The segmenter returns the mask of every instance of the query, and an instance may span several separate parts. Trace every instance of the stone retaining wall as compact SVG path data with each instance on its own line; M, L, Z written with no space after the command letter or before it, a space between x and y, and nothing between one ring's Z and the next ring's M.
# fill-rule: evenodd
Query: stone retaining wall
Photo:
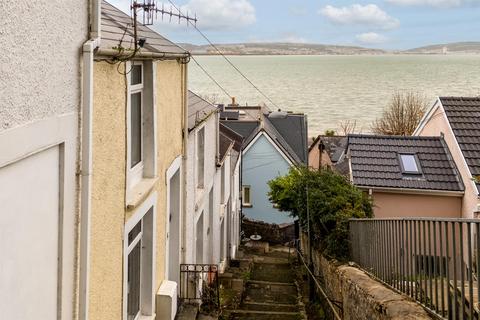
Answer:
M373 279L367 274L357 267L341 264L335 261L331 261L322 256L319 252L314 251L314 257L313 261L315 272L328 297L343 307L336 309L345 320L363 320L368 319L374 320L397 319L434 319L418 304L405 295L399 294L381 283Z
M244 236L248 238L253 235L260 235L262 240L267 242L271 244L280 244L282 245L294 241L296 237L295 234L295 227L294 223L281 225L267 223L262 221L252 220L244 217L242 224L242 229L244 233Z

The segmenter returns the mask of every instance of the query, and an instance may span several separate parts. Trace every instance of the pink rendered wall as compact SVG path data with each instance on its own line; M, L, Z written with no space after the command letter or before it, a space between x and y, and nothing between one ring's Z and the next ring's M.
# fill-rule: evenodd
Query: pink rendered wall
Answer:
M457 144L452 131L450 130L449 125L443 110L440 105L426 124L423 129L418 132L417 135L422 136L440 136L443 132L445 141L448 146L462 178L465 188L465 194L462 203L462 218L473 218L477 216L473 213L477 211L477 206L478 200L477 191L472 179L470 172L463 159L462 154Z
M462 211L462 197L445 196L419 195L396 193L374 192L373 191L374 213L375 218L411 217L439 217L457 218L461 217Z
M309 161L308 163L310 168L318 169L319 165L319 155L320 153L318 147L318 141L309 152ZM332 166L332 163L329 156L327 152L324 151L322 155L322 166Z

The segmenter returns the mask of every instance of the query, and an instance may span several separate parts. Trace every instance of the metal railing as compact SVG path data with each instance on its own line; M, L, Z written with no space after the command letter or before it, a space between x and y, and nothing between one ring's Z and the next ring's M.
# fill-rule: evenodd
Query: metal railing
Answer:
M296 244L296 249L297 255L308 275L309 281L313 281L316 287L318 292L320 292L321 298L325 301L327 306L328 306L333 319L337 320L341 320L342 318L337 310L337 309L342 309L343 307L342 305L335 302L330 299L318 280L313 271L311 270L313 266L308 267L306 259L300 250L298 242L300 241L296 240L297 246Z
M439 317L451 319L479 319L480 312L479 307L480 287L478 281L480 261L480 220L464 219L403 218L405 219L350 219L350 230L351 258L363 269L394 289L410 296Z
M180 264L180 274L179 297L183 302L199 304L204 311L212 311L219 310L220 303L218 271L218 266L214 264Z

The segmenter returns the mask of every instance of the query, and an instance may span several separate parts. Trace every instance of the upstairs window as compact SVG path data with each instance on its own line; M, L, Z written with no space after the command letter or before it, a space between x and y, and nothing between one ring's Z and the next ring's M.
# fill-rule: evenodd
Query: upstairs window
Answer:
M205 146L205 128L203 127L198 131L197 136L197 187L199 188L203 188L204 186L204 166L205 160L204 162Z
M420 163L416 154L399 154L399 160L402 173L407 174L422 174Z
M153 95L154 95L153 62L147 61L133 61L127 63L127 72L126 76L128 93L127 104L127 140L127 186L128 190L133 189L142 179L156 177L155 154L155 111ZM131 198L127 192L127 202Z
M143 95L143 64L138 64L131 67L130 76L130 139L131 143L130 154L130 169L137 168L136 171L142 172L143 166L142 160L143 139Z

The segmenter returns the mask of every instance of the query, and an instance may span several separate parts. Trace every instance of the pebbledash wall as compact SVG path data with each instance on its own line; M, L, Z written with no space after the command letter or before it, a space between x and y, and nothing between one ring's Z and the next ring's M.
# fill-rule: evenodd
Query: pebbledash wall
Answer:
M77 286L78 242L78 182L77 178L79 113L81 109L81 47L88 37L88 0L69 2L40 0L29 2L1 1L0 10L5 13L0 24L0 41L2 48L0 59L0 174L0 228L2 257L0 264L0 301L1 318L9 319L74 319L77 315L78 290Z
M92 207L91 220L91 247L89 305L89 319L121 319L123 304L123 240L124 227L132 215L141 204L128 211L126 207L126 86L125 76L117 72L117 65L111 65L105 62L95 62L94 75L93 153ZM158 61L156 71L156 146L157 177L155 183L142 197L142 201L156 194L156 228L155 254L155 275L154 292L156 292L165 278L165 271L167 192L166 174L172 163L182 155L182 134L185 84L183 80L186 66L174 61Z

